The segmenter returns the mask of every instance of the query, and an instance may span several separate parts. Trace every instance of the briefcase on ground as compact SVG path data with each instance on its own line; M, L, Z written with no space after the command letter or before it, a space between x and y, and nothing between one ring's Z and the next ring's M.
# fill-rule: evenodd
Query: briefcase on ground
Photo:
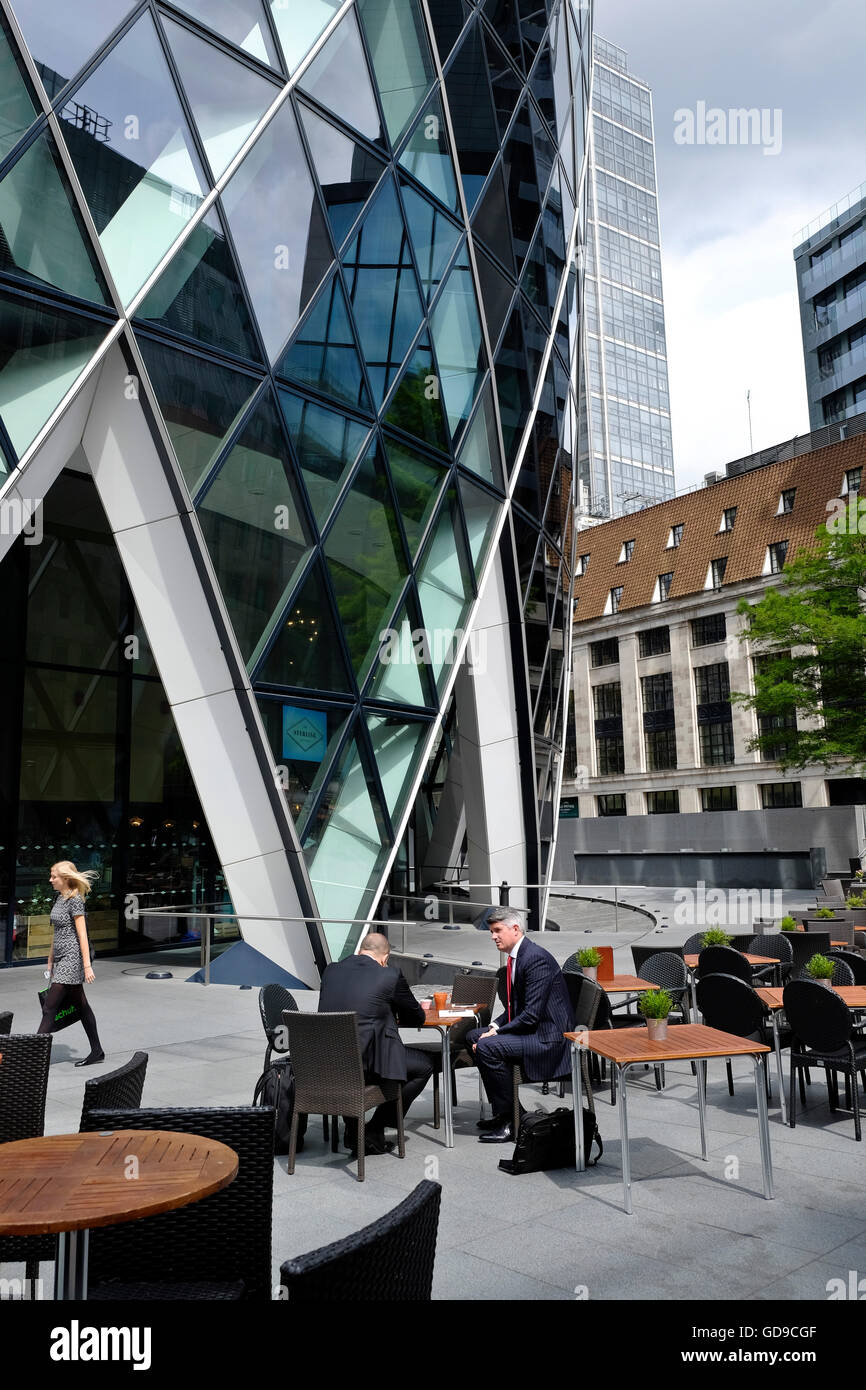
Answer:
M563 1106L551 1112L538 1110L524 1115L520 1123L513 1156L510 1160L500 1160L499 1167L502 1171L517 1174L573 1167L576 1162L574 1119L572 1111ZM593 1166L604 1153L595 1115L584 1107L583 1112L584 1152L588 1166ZM599 1148L594 1160L590 1157L594 1142Z

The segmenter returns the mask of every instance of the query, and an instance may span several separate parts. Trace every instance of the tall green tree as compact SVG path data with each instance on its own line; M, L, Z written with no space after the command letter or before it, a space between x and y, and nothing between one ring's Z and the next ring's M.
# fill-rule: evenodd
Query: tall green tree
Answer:
M866 771L866 534L859 533L857 509L849 516L848 511L818 529L815 546L800 550L783 570L778 585L770 586L759 603L740 602L739 611L748 615L751 623L742 637L751 641L756 654L754 695L739 691L731 698L757 711L761 731L750 745L789 769L849 759L859 773Z

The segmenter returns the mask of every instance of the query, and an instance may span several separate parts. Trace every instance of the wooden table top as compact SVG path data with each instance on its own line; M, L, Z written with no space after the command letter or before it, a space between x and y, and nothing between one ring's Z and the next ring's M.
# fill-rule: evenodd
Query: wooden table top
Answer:
M832 986L833 992L839 995L850 1008L866 1008L866 985L853 986ZM758 988L756 992L764 1004L772 1010L780 1009L783 1005L783 988Z
M737 953L743 955L747 962L752 965L773 964L778 964L780 960L776 957L769 957L742 952ZM689 954L684 956L684 961L687 967L692 968L697 967L699 960L699 954Z
M454 1011L470 1011L475 1013L488 1006L485 1004L462 1003L448 1008L443 1014L432 1008L426 1012L424 1027L450 1027L464 1020L459 1017L454 1016Z
M619 974L605 979L597 978L598 985L607 993L655 990L660 986L633 975Z
M649 1038L646 1028L607 1030L595 1030L583 1033L572 1032L564 1035L570 1042L578 1041L587 1049L606 1059L619 1064L647 1061L654 1062L748 1055L770 1052L768 1046L701 1025L686 1024L670 1026L667 1039L663 1041L654 1041Z
M27 1235L54 1233L111 1225L183 1207L228 1186L236 1177L239 1158L229 1146L194 1135L169 1131L121 1130L42 1137L0 1144L0 1234Z

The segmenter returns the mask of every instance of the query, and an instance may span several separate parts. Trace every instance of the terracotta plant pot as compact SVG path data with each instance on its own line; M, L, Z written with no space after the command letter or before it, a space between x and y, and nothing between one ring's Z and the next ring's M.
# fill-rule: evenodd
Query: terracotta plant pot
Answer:
M668 1031L668 1017L664 1018L647 1018L646 1022L648 1033L650 1040L659 1041L666 1040Z

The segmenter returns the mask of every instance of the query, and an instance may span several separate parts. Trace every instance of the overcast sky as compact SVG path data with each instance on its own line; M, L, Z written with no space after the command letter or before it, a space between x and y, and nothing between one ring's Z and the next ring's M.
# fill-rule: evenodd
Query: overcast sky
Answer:
M629 68L653 88L675 471L678 489L701 480L705 472L750 452L745 392L751 390L754 449L762 448L809 429L793 252L793 234L866 179L866 4L859 0L685 0L596 0L596 32L629 51ZM675 142L675 111L696 110L700 101L710 108L758 107L781 111L781 152L765 156L761 145L686 145Z

